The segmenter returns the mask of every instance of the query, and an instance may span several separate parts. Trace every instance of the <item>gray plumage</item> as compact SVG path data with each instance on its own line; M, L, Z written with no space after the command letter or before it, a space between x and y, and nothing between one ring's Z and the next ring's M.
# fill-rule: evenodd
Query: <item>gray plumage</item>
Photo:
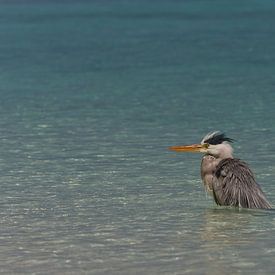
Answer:
M255 180L252 172L246 164L238 159L234 159L227 158L219 162L214 172L212 186L213 184L213 195L215 202L219 205L232 206L246 208L271 208L271 206L265 197L260 187Z
M217 205L230 206L248 208L271 208L270 204L267 200L261 188L256 181L251 170L246 163L238 159L233 158L233 149L230 144L234 139L229 138L223 133L216 131L206 135L202 140L200 144L196 144L184 146L173 146L169 149L179 152L199 152L204 153L201 164L201 177L207 191L212 194Z
M267 200L261 188L256 181L252 172L246 163L238 159L233 158L232 154L233 150L231 146L228 142L232 142L233 140L226 137L225 134L220 134L218 131L207 135L202 141L202 145L208 141L213 143L208 143L207 151L202 160L201 169L201 176L207 191L213 194L214 200L217 205L247 208L271 208L270 204Z

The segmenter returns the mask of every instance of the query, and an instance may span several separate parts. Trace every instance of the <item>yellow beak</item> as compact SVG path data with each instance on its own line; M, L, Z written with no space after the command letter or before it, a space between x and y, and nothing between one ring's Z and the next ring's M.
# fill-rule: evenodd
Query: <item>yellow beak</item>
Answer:
M207 149L204 145L198 144L194 144L192 145L177 146L173 146L169 147L169 149L177 152L206 152L206 148Z

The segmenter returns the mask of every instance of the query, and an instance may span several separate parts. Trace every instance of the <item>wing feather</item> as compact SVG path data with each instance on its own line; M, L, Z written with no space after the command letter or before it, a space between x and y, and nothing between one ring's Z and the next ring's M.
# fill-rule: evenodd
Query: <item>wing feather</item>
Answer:
M233 159L229 158L221 161L218 165L214 173L213 178L213 194L215 202L219 205L231 206L247 208L271 208L271 206L267 200L260 186L256 182L252 172L246 164L238 159Z

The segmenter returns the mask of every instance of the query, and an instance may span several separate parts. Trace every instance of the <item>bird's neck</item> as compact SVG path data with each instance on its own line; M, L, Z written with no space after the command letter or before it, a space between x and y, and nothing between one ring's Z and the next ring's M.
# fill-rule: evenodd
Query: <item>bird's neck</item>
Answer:
M219 156L217 157L220 159L233 158L233 150L229 151L230 150L224 150L226 151L221 151Z

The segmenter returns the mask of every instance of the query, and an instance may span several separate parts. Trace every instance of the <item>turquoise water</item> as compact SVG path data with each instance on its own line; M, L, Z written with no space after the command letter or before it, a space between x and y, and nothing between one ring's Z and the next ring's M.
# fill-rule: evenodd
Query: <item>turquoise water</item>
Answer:
M99 1L0 1L0 8L0 116L0 205L0 272L4 274L262 274L274 274L275 244L275 212L258 210L237 210L215 207L211 197L206 196L200 181L200 155L176 154L167 150L167 146L198 142L210 130L222 130L235 140L235 155L248 162L271 203L275 206L275 107L275 50L275 1L121 1Z

